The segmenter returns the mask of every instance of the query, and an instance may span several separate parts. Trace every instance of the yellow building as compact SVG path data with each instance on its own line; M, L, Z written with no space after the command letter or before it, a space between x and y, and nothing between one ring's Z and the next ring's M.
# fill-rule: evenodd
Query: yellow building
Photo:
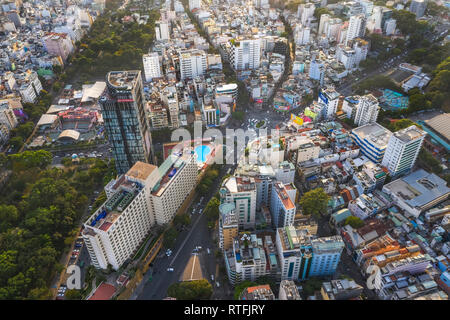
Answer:
M233 239L238 236L238 220L235 211L235 203L224 203L219 206L219 211L220 215L219 220L219 245L222 250L227 250L233 247Z

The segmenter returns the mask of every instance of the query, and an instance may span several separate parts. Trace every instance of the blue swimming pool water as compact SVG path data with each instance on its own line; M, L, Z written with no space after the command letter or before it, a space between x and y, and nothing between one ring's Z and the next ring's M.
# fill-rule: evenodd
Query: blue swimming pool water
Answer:
M211 148L210 147L205 145L202 145L195 148L195 152L197 155L197 162L201 163L206 162L206 158L209 153L211 152Z

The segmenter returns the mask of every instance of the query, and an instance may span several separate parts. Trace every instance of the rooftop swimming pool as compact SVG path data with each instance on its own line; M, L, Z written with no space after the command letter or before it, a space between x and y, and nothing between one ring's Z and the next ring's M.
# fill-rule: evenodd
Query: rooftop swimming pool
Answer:
M201 146L197 146L194 150L197 156L197 163L202 163L206 162L206 157L211 153L211 149L209 146L205 145L199 145Z

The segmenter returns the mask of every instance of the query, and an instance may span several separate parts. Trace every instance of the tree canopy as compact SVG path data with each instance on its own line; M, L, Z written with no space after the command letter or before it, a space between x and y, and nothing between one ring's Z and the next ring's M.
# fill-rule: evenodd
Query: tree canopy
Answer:
M176 298L178 300L208 300L211 296L213 291L210 283L206 279L197 280L184 282L180 282L174 283L170 285L167 292L168 296Z
M358 217L354 216L350 216L346 218L344 225L350 225L352 228L357 229L363 226L364 226L364 221Z
M64 250L72 241L78 230L78 223L87 205L88 199L94 187L103 185L103 178L110 170L109 164L99 159L91 159L87 167L79 167L68 170L64 170L56 168L48 169L52 158L51 154L42 150L25 152L7 156L6 163L12 170L12 176L0 191L0 299L47 299L52 296L49 289L50 282L61 269L59 262L60 257Z
M318 218L321 214L325 214L327 210L328 202L330 198L325 191L321 188L316 188L305 193L300 200L300 204L305 215L313 215Z

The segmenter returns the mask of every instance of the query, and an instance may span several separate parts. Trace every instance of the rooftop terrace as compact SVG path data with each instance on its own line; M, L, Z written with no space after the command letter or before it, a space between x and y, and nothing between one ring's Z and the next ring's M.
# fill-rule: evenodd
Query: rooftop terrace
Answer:
M116 87L121 88L126 88L127 90L131 90L140 75L140 71L138 70L134 70L136 71L112 71L107 74L107 79L108 83Z

